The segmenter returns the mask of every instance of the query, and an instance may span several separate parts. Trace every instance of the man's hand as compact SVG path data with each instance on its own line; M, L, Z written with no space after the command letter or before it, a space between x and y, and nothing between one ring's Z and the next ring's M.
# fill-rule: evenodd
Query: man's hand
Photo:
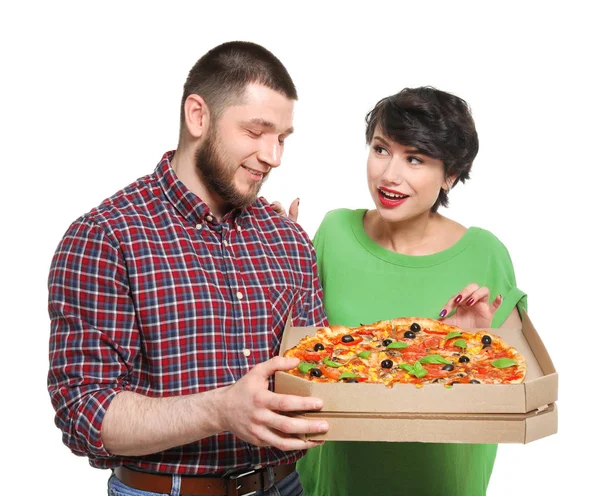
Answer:
M490 292L487 287L480 287L476 284L472 283L450 299L442 309L440 313L440 319L449 324L464 328L483 328L490 327L495 313L502 303L502 296L498 295L491 304L489 302ZM444 318L455 309L455 314L449 318Z
M307 449L323 443L320 442L303 441L294 435L328 432L328 425L326 421L287 417L279 412L316 411L322 409L323 401L317 398L272 393L268 388L268 378L277 371L284 371L296 367L300 361L294 358L275 357L256 366L241 379L224 391L219 413L222 430L232 432L241 439L258 446L271 446L284 450L294 450Z
M299 197L298 199L293 200L291 204L289 210L289 214L285 209L280 202L276 201L270 204L274 211L280 215L285 216L289 218L295 222L297 222L299 210Z

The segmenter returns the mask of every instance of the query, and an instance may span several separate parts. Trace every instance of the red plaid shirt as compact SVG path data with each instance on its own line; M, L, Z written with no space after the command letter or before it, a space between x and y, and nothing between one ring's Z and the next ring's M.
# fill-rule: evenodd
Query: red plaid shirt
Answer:
M49 279L49 311L51 319L49 391L64 442L75 454L88 456L93 467L108 468L124 464L148 471L184 474L214 473L236 468L295 462L303 452L289 452L253 446L226 432L180 447L141 457L111 456L103 446L100 433L103 417L112 399L121 391L132 391L152 398L193 394L233 384L257 364L277 355L287 315L293 308L293 324L299 326L326 325L321 289L318 280L314 250L308 237L297 224L273 212L264 199L258 199L248 208L227 213L220 223L210 214L208 206L180 182L169 164L174 152L167 152L153 174L141 178L74 222L66 233L53 258Z

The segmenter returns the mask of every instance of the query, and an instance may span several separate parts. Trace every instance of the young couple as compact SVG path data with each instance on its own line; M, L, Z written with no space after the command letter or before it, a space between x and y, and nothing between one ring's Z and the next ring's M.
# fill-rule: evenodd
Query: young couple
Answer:
M506 248L487 230L465 227L439 213L454 185L467 179L478 150L478 137L467 104L460 98L432 88L406 89L379 102L367 116L367 184L374 203L369 210L335 210L326 215L312 243L297 223L256 195L269 172L280 165L285 141L293 131L292 116L298 93L286 69L272 53L253 43L230 42L208 51L189 72L182 98L178 149L165 153L154 172L124 188L72 224L56 250L49 277L49 309L51 320L49 390L66 446L98 468L110 468L109 494L136 495L234 494L299 495L332 495L395 494L485 494L496 454L496 445L302 442L296 434L326 432L327 422L286 417L283 412L320 410L321 400L272 393L273 372L295 367L298 360L276 357L287 314L293 309L294 326L354 325L402 316L438 317L463 327L520 326L519 309L526 306L526 297L516 286L512 264Z

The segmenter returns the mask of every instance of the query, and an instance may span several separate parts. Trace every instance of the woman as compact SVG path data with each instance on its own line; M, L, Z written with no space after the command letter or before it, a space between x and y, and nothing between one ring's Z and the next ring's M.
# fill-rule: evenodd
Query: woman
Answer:
M367 166L368 187L375 205L371 210L335 210L326 215L314 238L329 323L351 326L402 316L418 316L438 318L463 327L521 327L518 309L526 306L526 295L517 288L511 260L507 250L493 234L480 228L468 228L438 213L439 206L448 206L448 192L456 183L467 180L478 149L477 133L467 103L455 96L429 87L404 90L380 101L367 116L366 138L370 148ZM479 445L407 443L328 442L309 451L297 466L307 495L332 496L412 494L417 495L483 495L486 491L496 454L497 445Z

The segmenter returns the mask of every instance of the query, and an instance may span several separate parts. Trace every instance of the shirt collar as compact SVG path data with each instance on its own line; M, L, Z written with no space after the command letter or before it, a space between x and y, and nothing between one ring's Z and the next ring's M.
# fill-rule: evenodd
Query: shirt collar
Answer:
M203 221L210 213L207 205L198 196L188 189L178 177L172 167L171 163L176 151L169 151L164 154L155 171L157 180L167 198L179 212L182 216L192 223L197 223Z
M205 222L212 225L217 226L219 223L216 218L212 214L207 204L198 196L187 188L181 180L179 180L171 165L171 161L175 154L174 150L165 153L156 168L155 172L157 180L167 198L183 217L191 223L196 224ZM239 214L244 213L238 209L235 209L224 216L221 222L231 222L234 224L239 224L244 216Z

